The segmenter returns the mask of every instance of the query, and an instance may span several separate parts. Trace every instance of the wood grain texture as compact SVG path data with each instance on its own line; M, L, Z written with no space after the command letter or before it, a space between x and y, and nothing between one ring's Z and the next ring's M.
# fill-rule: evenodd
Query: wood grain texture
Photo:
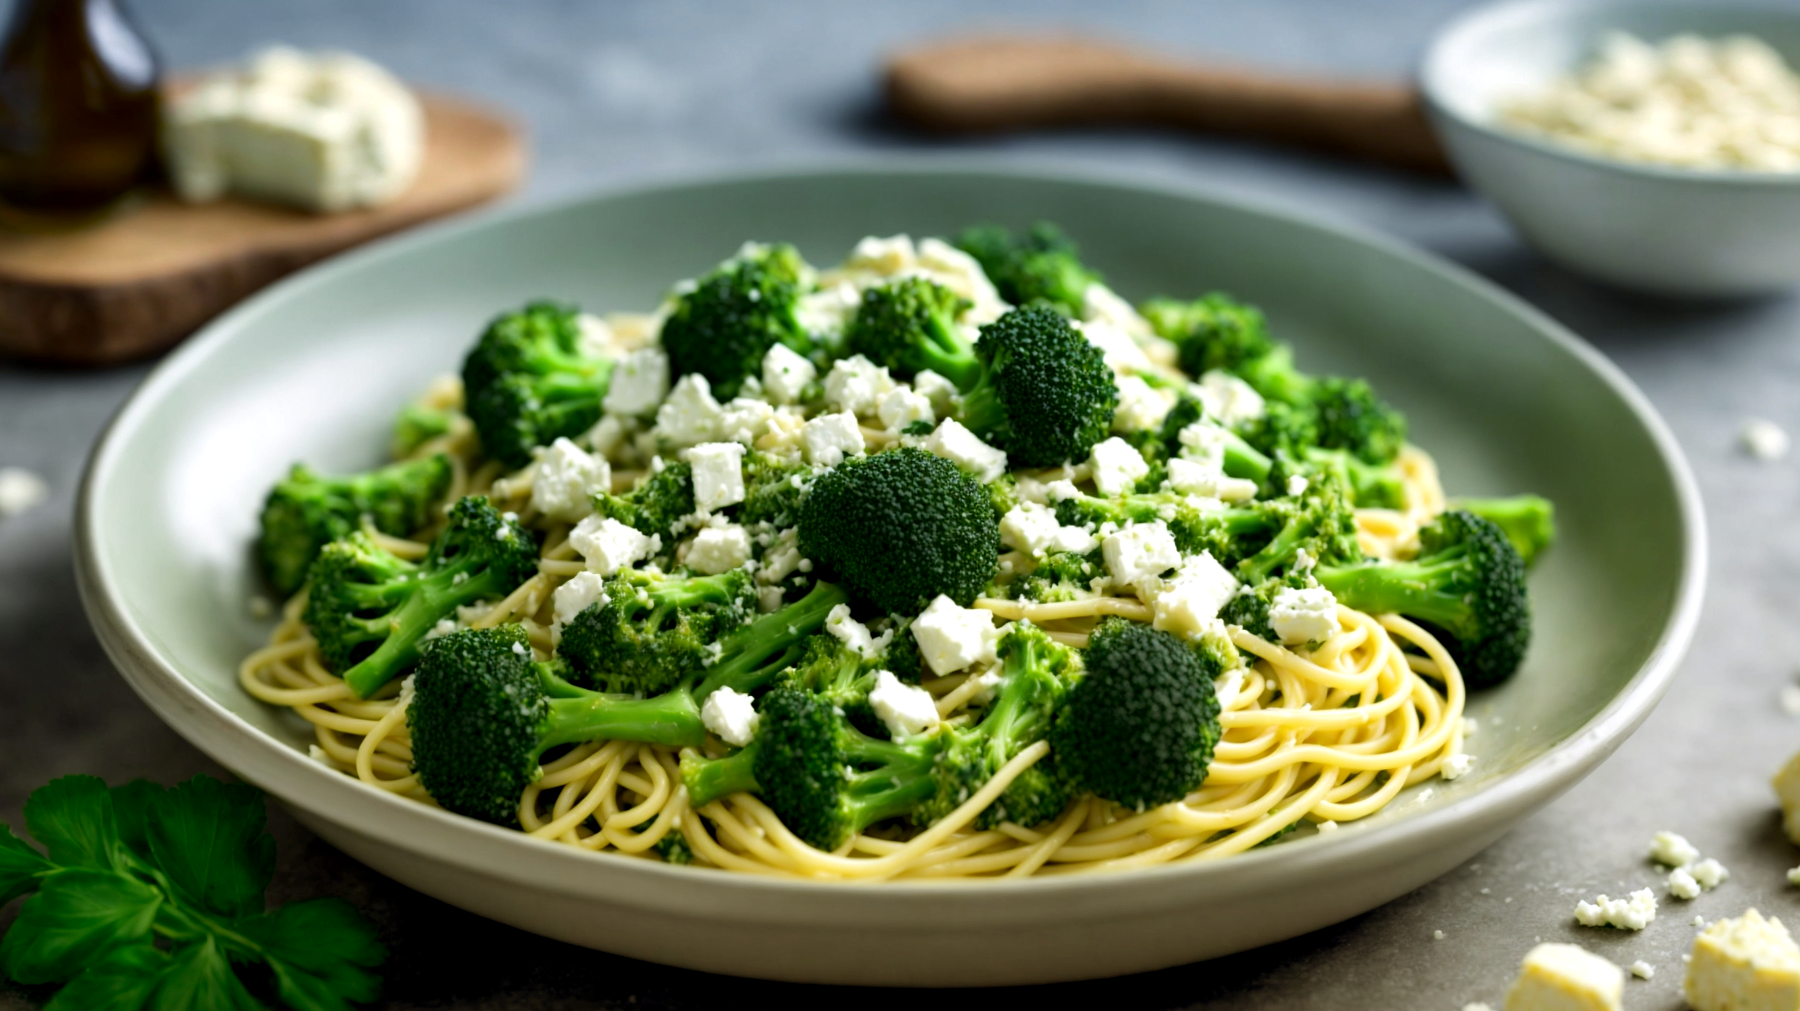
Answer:
M528 162L523 138L508 120L479 106L443 96L420 95L427 119L427 151L418 177L408 191L389 205L325 216L232 198L209 204L187 206L165 191L151 194L141 206L84 230L51 234L0 234L0 354L28 361L72 365L106 365L138 358L166 349L236 302L288 273L367 240L494 199L517 186Z
M1425 172L1448 173L1448 162L1424 115L1416 89L1400 84L1298 79L1182 62L1128 48L1082 39L967 38L925 45L890 57L884 83L890 107L902 118L928 129L950 132L988 132L1075 125L1149 123L1246 136L1319 149Z

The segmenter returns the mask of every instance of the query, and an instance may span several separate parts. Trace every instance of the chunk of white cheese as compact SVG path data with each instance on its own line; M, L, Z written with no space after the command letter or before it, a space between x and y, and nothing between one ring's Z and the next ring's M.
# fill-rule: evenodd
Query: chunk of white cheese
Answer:
M1153 336L1153 329L1148 321L1127 301L1101 282L1093 282L1084 291L1082 312L1084 320L1102 322L1117 328L1135 339L1144 339Z
M760 714L755 712L753 696L739 692L728 686L723 686L710 693L701 707L701 718L705 727L727 744L736 747L745 747L754 739L760 723Z
M593 512L592 495L611 491L611 467L605 458L590 454L566 438L557 438L536 460L531 492L531 501L534 508L550 518L567 522L578 521Z
M1220 370L1210 370L1203 375L1194 389L1208 417L1226 427L1231 428L1262 417L1266 411L1266 401L1256 390L1239 377Z
M560 639L561 629L591 605L604 606L611 601L604 589L605 577L596 572L584 571L576 574L556 589L552 596L554 616L552 639Z
M1157 521L1149 523L1132 525L1105 538L1102 542L1102 555L1113 581L1119 585L1132 587L1143 599L1152 599L1161 588L1160 575L1181 564L1182 558L1174 540L1165 523Z
M795 309L796 319L808 332L817 335L839 335L854 316L860 301L860 294L854 284L838 283L801 295Z
M1690 900L1699 896L1703 890L1699 883L1686 868L1675 868L1668 875L1666 883L1671 895L1675 898L1683 900Z
M776 411L767 401L756 398L740 396L728 402L721 410L719 430L723 439L749 446L769 430Z
M1524 957L1519 974L1509 988L1505 1001L1505 1011L1621 1011L1625 973L1610 961L1573 944L1544 943L1536 946Z
M604 576L611 576L621 569L630 567L660 550L660 537L653 535L648 536L615 519L590 515L579 522L569 535L569 543L585 560L587 568Z
M256 56L245 67L216 74L168 102L163 116L162 144L171 182L183 201L208 203L231 191L324 213L381 205L401 195L414 181L423 158L425 121L419 102L397 78L368 60L342 52L307 53L278 46Z
M1269 623L1283 644L1290 645L1325 641L1341 631L1337 615L1337 603L1330 591L1322 587L1297 588L1285 587L1277 593L1269 608Z
M960 394L956 386L947 378L931 370L923 370L914 375L912 385L914 391L928 399L936 416L942 417L953 413L960 400Z
M1649 847L1649 856L1653 861L1671 867L1684 867L1698 860L1700 856L1700 851L1682 836L1676 833L1664 830L1656 832Z
M700 373L690 373L681 377L656 412L655 434L659 442L675 447L688 446L717 440L721 433L722 409L711 393L709 381Z
M762 382L765 394L778 403L791 403L800 399L806 386L817 378L817 370L809 360L785 345L777 343L766 353L762 363Z
M1785 833L1792 842L1800 845L1800 753L1796 753L1773 778L1772 785L1783 813L1783 825Z
M1686 1001L1696 1011L1789 1011L1800 1006L1800 949L1777 918L1765 918L1753 907L1737 918L1720 918L1700 933L1693 942L1683 986Z
M1763 419L1749 419L1740 428L1740 441L1750 455L1760 460L1773 462L1786 457L1790 447L1790 439L1786 431L1774 422Z
M1446 780L1455 780L1467 774L1471 769L1474 763L1474 757L1465 753L1459 753L1446 757L1441 767L1439 776Z
M1126 331L1108 321L1096 320L1075 321L1072 325L1081 332L1088 342L1102 352L1106 364L1117 372L1145 372L1153 370L1154 366L1144 350Z
M1153 387L1136 375L1122 375L1117 377L1118 403L1113 417L1112 430L1123 434L1154 429L1160 426L1178 398L1172 391Z
M1647 888L1632 892L1627 899L1612 899L1602 893L1594 902L1579 901L1573 915L1580 925L1593 927L1608 926L1621 929L1642 930L1655 920L1657 905L1653 892Z
M976 260L971 255L939 239L927 237L918 243L916 253L916 266L927 278L948 288L971 303L971 307L962 314L961 320L965 326L974 326L995 321L1010 308L1003 300Z
M1008 511L999 522L1002 542L1008 546L1040 558L1051 552L1068 552L1082 554L1092 551L1098 542L1092 533L1081 527L1061 525L1057 520L1053 509L1039 503L1023 502Z
M991 613L985 610L959 607L947 596L940 594L912 624L911 628L922 657L935 673L941 676L956 672L978 662L993 663L1000 632L994 627Z
M1231 477L1214 463L1197 461L1178 457L1167 461L1167 486L1180 493L1218 499L1232 502L1247 501L1255 497L1257 489L1256 481Z
M891 630L875 637L866 625L853 619L849 606L840 604L834 607L827 616L826 630L852 651L865 658L871 658L883 652L890 642L893 634Z
M896 386L885 367L878 366L859 354L835 361L824 382L824 390L827 403L837 409L861 416L875 414L883 397Z
M1175 573L1167 579L1155 597L1153 627L1196 639L1213 630L1220 610L1239 590L1239 582L1208 551L1184 559Z
M626 355L615 364L603 402L604 409L611 414L630 416L646 416L655 411L670 391L670 365L666 354L660 347L645 347Z
M714 575L741 567L750 557L751 550L748 533L742 525L728 524L721 527L704 527L697 532L687 551L685 562L691 568L704 574Z
M815 465L835 466L843 462L846 456L861 455L865 449L865 442L854 414L843 411L819 416L806 422L802 431L802 440L808 460Z
M1628 967L1631 974L1641 979L1650 980L1654 977L1655 971L1654 966L1644 960L1640 959L1635 961Z
M1123 495L1135 490L1137 483L1149 474L1149 465L1137 449L1121 438L1114 436L1094 445L1089 459L1094 483L1101 494L1107 496Z
M22 467L0 467L0 517L16 515L34 507L48 497L50 487L39 475Z
M1710 891L1729 878L1729 871L1715 858L1706 858L1694 864L1687 870L1704 890Z
M1006 453L987 444L960 423L952 419L941 423L927 440L924 447L928 452L952 461L982 484L996 480L1006 472Z
M895 740L903 740L930 732L938 727L940 719L935 702L930 694L922 688L905 684L889 671L883 670L877 672L875 685L867 697L871 707Z
M881 397L877 410L877 416L885 428L891 431L898 431L915 422L922 421L928 424L935 422L935 415L931 399L901 384L893 388Z
M696 509L705 513L710 513L744 501L746 493L741 464L746 448L735 442L700 443L683 454L691 466L693 490Z

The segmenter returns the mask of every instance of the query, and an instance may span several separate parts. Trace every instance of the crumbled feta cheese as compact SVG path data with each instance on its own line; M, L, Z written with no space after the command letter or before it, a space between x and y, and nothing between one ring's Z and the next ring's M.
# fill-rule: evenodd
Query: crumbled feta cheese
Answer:
M675 446L685 446L714 441L720 437L722 409L711 393L710 385L705 376L698 373L689 373L679 379L656 413L656 434L662 441Z
M1145 372L1153 370L1154 366L1141 346L1122 329L1108 322L1100 320L1074 321L1073 326L1080 331L1090 344L1102 351L1106 364L1116 372Z
M1706 922L1703 916L1699 915L1696 915L1691 922L1692 926L1699 929L1704 929Z
M1092 551L1098 543L1093 534L1081 527L1063 525L1058 522L1052 509L1042 504L1023 502L1007 512L1000 521L1000 534L1003 544L1040 558L1051 552L1067 552L1082 554Z
M613 415L640 416L651 414L670 392L670 365L666 354L660 347L646 347L626 355L615 364L603 403L604 410Z
M1175 573L1165 581L1155 598L1153 627L1197 639L1215 628L1219 611L1239 590L1239 582L1208 551L1184 559Z
M1184 427L1177 436L1181 448L1179 456L1184 459L1206 464L1222 469L1224 465L1227 447L1231 437L1227 430L1209 421L1202 420Z
M868 695L870 706L895 740L903 740L930 732L938 727L940 720L934 699L922 688L905 684L889 671L877 671L875 686Z
M423 637L428 640L451 634L461 628L457 619L445 618L438 621Z
M704 574L713 575L741 567L751 557L749 535L742 525L729 524L722 527L705 527L698 532L689 546L685 561L689 567Z
M567 438L559 438L543 451L536 462L531 491L531 503L537 510L550 518L566 522L576 522L593 512L592 495L611 491L611 467L605 458L589 454Z
M843 462L846 456L861 455L865 449L865 442L854 414L845 411L837 413L823 414L806 422L802 431L802 440L808 460L816 465L835 466Z
M890 277L913 267L916 263L917 255L910 237L904 233L885 238L871 235L860 239L845 262L846 268L868 271L884 277Z
M1003 680L1002 674L995 670L990 670L977 675L971 682L978 687L969 698L969 704L977 706L985 706L993 701Z
M1171 391L1153 387L1136 375L1122 375L1117 377L1118 403L1113 419L1112 427L1114 432L1129 433L1154 429L1160 426L1176 401L1176 395Z
M1475 758L1465 753L1457 753L1446 758L1441 767L1440 776L1446 780L1455 780L1467 774L1471 770Z
M16 467L0 468L0 518L19 514L35 506L48 497L49 485L39 476L31 471Z
M1649 980L1653 978L1655 971L1654 966L1641 959L1633 962L1629 967L1631 974L1637 977L1645 980Z
M1751 419L1744 422L1739 433L1740 440L1745 449L1751 456L1764 461L1776 461L1786 457L1790 447L1789 435L1778 425L1765 419Z
M607 414L587 433L586 438L597 454L603 457L612 457L623 448L628 437L627 423L617 415Z
M966 324L981 324L994 321L1009 308L975 259L967 253L939 239L927 237L917 243L917 267L932 280L943 285L973 304L961 317Z
M784 601L784 591L778 586L758 586L757 591L758 612L766 614L775 612L780 609Z
M928 399L932 407L935 416L946 416L953 413L960 399L960 394L956 386L947 378L931 370L923 370L914 375L912 383L914 391Z
M1433 939L1439 941L1445 940L1447 935L1440 929L1433 931Z
M1682 989L1688 1003L1696 1011L1787 1011L1800 1005L1800 950L1778 918L1764 918L1754 907L1736 919L1724 918L1714 922L1694 940Z
M604 589L605 577L596 572L585 571L576 574L556 589L552 596L554 619L552 630L552 639L559 639L562 628L590 606L597 605L603 607L611 601Z
M860 354L835 361L824 381L825 400L837 409L857 415L874 415L882 399L895 385L886 368L877 366Z
M935 673L941 676L956 672L978 662L993 663L1000 632L993 624L991 612L980 609L959 607L947 596L939 595L912 624L911 628L922 657Z
M924 447L927 451L951 461L983 484L996 480L1006 472L1006 453L985 443L959 422L951 419L941 423L926 441Z
M800 399L806 386L817 378L817 370L809 360L785 345L777 343L766 353L762 365L762 382L765 393L778 403L791 403Z
M745 747L754 739L760 722L760 714L754 711L754 697L724 685L709 694L701 707L701 717L705 728L733 747Z
M726 404L721 411L719 428L722 438L749 446L768 430L775 414L775 409L766 401L754 397L739 396Z
M893 634L891 630L878 637L872 635L867 626L853 619L848 605L836 605L829 613L826 622L826 630L851 650L866 658L871 658L883 652L891 641Z
M1667 886L1671 895L1675 898L1683 900L1690 900L1696 898L1703 890L1691 873L1686 868L1676 868L1670 872L1667 878Z
M1620 1011L1625 974L1613 963L1574 944L1544 943L1536 946L1524 957L1519 974L1509 988L1505 1002L1508 1011Z
M715 442L698 445L686 451L684 457L691 466L695 507L702 512L709 513L744 501L746 493L741 464L746 448L735 442Z
M1286 483L1286 491L1289 496L1301 496L1309 486L1309 480L1300 474L1290 475Z
M891 431L897 431L917 421L923 421L929 424L936 420L931 399L901 384L881 397L877 410L877 415L883 426Z
M643 534L618 520L590 515L579 522L569 536L569 543L585 560L588 569L608 577L650 556L660 549L660 538Z
M1492 1007L1484 1002L1470 1002L1463 1006L1462 1011L1493 1011Z
M1685 867L1700 858L1700 851L1681 835L1666 830L1656 832L1649 846L1649 856L1655 862L1672 867Z
M1133 525L1106 537L1102 543L1103 558L1115 583L1135 588L1142 598L1152 598L1161 589L1159 576L1182 563L1181 555L1165 523L1157 521L1150 523Z
M1262 417L1267 409L1264 398L1243 379L1222 370L1212 370L1205 373L1194 387L1194 393L1200 400L1208 418L1227 428L1231 428Z
M1102 495L1111 496L1123 495L1134 491L1138 482L1148 475L1150 468L1139 451L1128 442L1115 436L1096 444L1091 450L1090 463L1095 486Z
M1255 481L1230 477L1218 466L1210 462L1202 462L1176 457L1167 462L1167 486L1180 493L1234 502L1251 500L1258 489Z
M1330 591L1322 587L1297 588L1287 587L1279 591L1269 607L1269 623L1283 644L1290 645L1324 641L1341 631L1337 615L1337 603Z
M1101 282L1093 282L1084 290L1082 313L1084 320L1108 324L1135 338L1149 338L1153 332L1151 325L1130 303Z
M1800 753L1796 753L1784 766L1771 781L1783 813L1784 832L1792 842L1800 845Z
M1647 888L1632 892L1628 898L1614 900L1603 894L1593 902L1583 901L1578 902L1574 915L1579 924L1592 927L1609 926L1621 929L1642 930L1655 919L1657 905L1653 892Z
M841 333L854 316L860 302L860 294L854 284L840 282L800 296L795 309L796 320L810 333L824 335Z
M1688 869L1696 882L1705 890L1710 891L1729 878L1729 872L1720 862L1713 858L1705 858Z
M1325 834L1338 831L1341 827L1339 823L1335 821L1328 820L1319 822L1315 827L1318 833Z
M783 529L763 554L757 574L758 580L769 583L778 583L796 570L803 560L797 546L797 533L794 528Z

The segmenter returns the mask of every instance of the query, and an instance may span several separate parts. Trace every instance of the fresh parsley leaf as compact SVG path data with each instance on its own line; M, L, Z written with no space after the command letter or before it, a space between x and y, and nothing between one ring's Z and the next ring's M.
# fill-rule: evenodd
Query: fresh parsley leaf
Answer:
M38 877L54 869L54 865L40 855L25 842L14 835L8 826L0 823L0 907L14 899L36 889Z
M57 871L42 878L38 892L23 903L19 916L0 944L0 965L11 978L28 985L68 981L115 946L147 936L163 900L159 889L131 877L108 870L77 868Z
M260 1006L233 972L230 962L216 939L209 936L200 942L180 948L174 953L155 993L151 1007L157 1011L260 1011Z
M44 1011L91 1011L97 1007L115 1011L138 1011L150 997L169 968L169 956L147 941L118 947L80 973L45 1006Z
M67 776L53 781L34 792L27 801L24 811L26 823L33 837L46 848L51 861L61 866L111 870L118 867L118 853L121 845L109 794L103 781L93 776Z
M161 794L149 806L146 826L150 852L180 898L203 909L227 917L251 916L264 911L263 894L274 874L275 842L265 831L266 817L261 792L247 785L224 783L210 777L198 776Z
M147 836L148 807L166 792L161 786L140 778L109 790L119 837L124 846L141 860L148 861L152 859Z
M275 973L279 994L284 1002L301 1011L344 1011L350 1002L374 1001L379 992L379 978L367 970L382 963L387 953L368 923L348 904L332 898L287 904L273 913L239 922L238 930L259 946Z

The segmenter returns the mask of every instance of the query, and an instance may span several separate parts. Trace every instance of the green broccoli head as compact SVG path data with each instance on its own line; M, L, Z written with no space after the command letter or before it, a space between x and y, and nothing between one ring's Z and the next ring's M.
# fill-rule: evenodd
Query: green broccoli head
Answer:
M606 602L590 605L565 625L557 651L586 684L610 692L657 694L675 687L688 675L719 659L714 644L756 614L755 585L747 570L737 569L713 576L666 576L635 570L622 572L606 582Z
M1301 456L1303 464L1295 467L1292 460L1284 458L1284 466L1276 477L1284 482L1291 473L1307 476L1319 469L1334 471L1350 490L1353 503L1359 507L1402 509L1406 507L1406 486L1404 473L1397 463L1374 465L1367 463L1344 449L1306 449Z
M984 367L979 381L964 397L962 422L975 434L1006 451L1013 467L1048 467L1085 459L1094 445L1108 437L1118 401L1116 379L1101 350L1086 340L1065 318L1050 309L1034 307L1011 311L982 329L976 352Z
M884 286L867 289L845 335L848 353L860 354L907 380L922 370L936 371L964 389L974 384L982 368L969 341L955 321L971 304L943 285L918 277L906 277Z
M397 460L409 456L422 445L449 432L459 412L450 409L433 407L415 403L406 405L396 419L390 443L390 451Z
M999 534L992 508L981 486L948 461L916 448L901 448L847 461L816 479L802 508L797 532L802 553L829 572L858 598L885 614L916 614L942 593L966 607L991 579L998 564Z
M798 522L802 505L815 479L822 471L808 464L762 452L753 451L745 455L741 465L743 478L746 486L746 496L738 515L739 522L748 525L768 523L778 528L788 528Z
M1191 648L1174 635L1115 618L1104 621L1091 636L1085 658L1086 674L1074 685L1049 737L1061 770L1079 787L1124 806L1142 809L1180 800L1203 784L1220 733L1219 704L1212 679Z
M1011 596L1015 599L1040 603L1054 603L1088 599L1099 595L1095 588L1097 581L1103 582L1108 575L1100 549L1088 553L1054 552L1044 555L1033 571L1018 578L1011 583Z
M1139 309L1158 335L1176 344L1179 350L1179 366L1191 376L1198 377L1213 369L1237 373L1245 364L1273 353L1277 346L1269 335L1264 314L1254 306L1238 302L1226 294L1215 292L1191 301L1161 298L1150 300Z
M325 477L298 463L269 493L261 514L257 556L272 587L283 596L291 595L303 584L308 568L325 545L356 530L360 517L367 515L375 529L394 536L408 536L429 525L452 480L452 467L449 457L439 454L421 460L401 462L363 474L339 478Z
M463 377L466 408L487 453L514 469L531 463L533 449L563 437L576 437L598 422L613 367L612 359L595 355L584 348L576 308L541 301L493 320L464 360Z
M978 262L1003 299L1020 306L1042 301L1071 317L1083 314L1087 289L1101 278L1080 261L1077 246L1054 225L1041 221L1017 237L1001 225L980 225L965 230L954 243Z
M1554 507L1550 501L1540 496L1528 494L1501 498L1461 498L1452 500L1451 508L1469 512L1495 523L1506 535L1528 568L1533 565L1538 555L1550 546L1555 538Z
M1312 400L1318 423L1318 445L1328 449L1343 449L1365 463L1378 466L1392 462L1406 442L1406 425L1404 416L1377 397L1365 380L1328 377L1316 381L1313 387Z
M672 549L676 541L676 527L696 512L691 465L681 462L667 464L646 476L632 491L622 494L602 493L594 496L595 513L601 517L614 519L645 534L660 537L664 551Z
M1320 435L1318 416L1310 405L1297 405L1282 401L1271 400L1266 402L1262 416L1237 424L1235 431L1249 446L1269 458L1278 459L1283 456L1300 458L1319 443Z
M661 342L669 357L672 379L694 372L706 377L714 395L722 401L735 396L746 378L759 375L764 356L778 342L804 354L811 349L811 340L796 313L806 266L794 246L778 244L767 246L751 246L697 281L693 290L680 294L661 332Z

